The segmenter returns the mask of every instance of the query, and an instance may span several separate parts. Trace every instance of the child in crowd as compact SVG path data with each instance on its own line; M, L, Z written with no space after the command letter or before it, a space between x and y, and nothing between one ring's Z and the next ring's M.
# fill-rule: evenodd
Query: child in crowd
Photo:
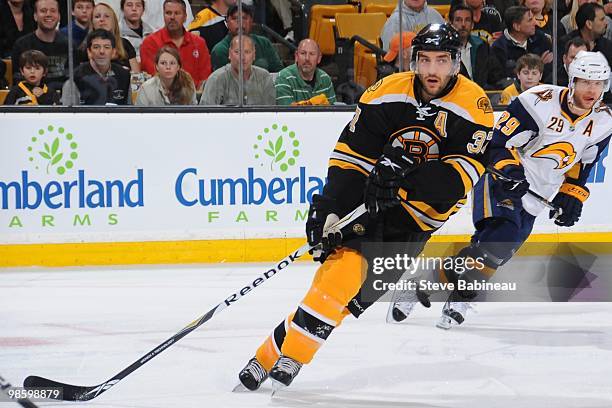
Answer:
M145 37L154 32L154 29L148 24L142 20L142 16L145 10L145 0L121 0L121 7L123 15L119 24L120 32L121 36L129 41L136 51L136 58L140 63L140 47Z
M24 80L20 81L17 85L13 86L6 98L4 104L7 105L54 105L54 93L48 89L45 83L45 77L48 71L48 59L45 54L37 50L30 50L22 53L19 60L19 68Z
M94 0L73 0L72 7L73 8L72 13L73 18L72 23L72 36L75 48L79 46L85 38L90 30L92 21L93 11L95 5ZM68 36L68 27L66 26L59 30L65 35Z
M518 59L515 70L516 78L514 82L502 91L499 104L502 105L508 105L521 93L535 86L540 84L544 69L544 65L542 60L538 55L532 54L525 54Z

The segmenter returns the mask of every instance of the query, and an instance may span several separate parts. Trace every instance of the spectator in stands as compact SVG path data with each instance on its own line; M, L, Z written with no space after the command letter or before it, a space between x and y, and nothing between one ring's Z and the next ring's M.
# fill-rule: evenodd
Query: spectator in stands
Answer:
M163 6L164 0L146 0L147 2L142 19L146 23L153 29L153 32L158 30L164 27ZM95 0L97 4L102 1L106 3L113 8L113 10L118 17L122 14L121 0ZM182 0L185 5L186 14L187 14L185 23L183 24L186 29L193 19L193 14L189 0Z
M48 59L42 52L35 50L25 51L20 57L19 64L21 75L24 79L12 87L4 102L5 105L53 105L55 92L49 89L45 83L45 77L47 73L48 63Z
M164 0L164 13L165 27L146 37L142 43L140 51L142 68L151 75L155 75L155 56L160 48L165 45L169 45L178 49L181 59L183 69L190 74L197 88L199 88L203 81L207 79L211 72L210 57L209 51L204 40L198 36L185 30L183 25L186 18L186 11L185 4L180 0Z
M145 10L145 0L121 0L121 5L123 17L120 22L119 26L121 36L129 41L135 51L137 60L140 62L140 47L145 37L154 32L153 28L147 23L142 20L142 16Z
M502 91L499 103L501 105L508 105L521 93L539 84L542 78L544 67L542 60L538 55L532 54L526 54L517 59L516 70L516 77L513 83L507 87Z
M221 41L227 35L228 31L226 23L226 16L229 8L236 4L236 0L213 0L210 5L206 5L195 17L188 28L191 31L197 31L205 41L210 51L212 51L215 45Z
M557 85L563 86L567 86L569 82L568 73L569 64L571 63L579 51L589 51L586 43L580 36L569 39L566 43L562 57L562 64L558 64L557 77ZM543 82L552 84L552 75L548 75Z
M265 69L269 72L277 72L284 68L277 52L268 38L251 33L253 26L253 10L251 6L243 6L242 29L244 35L249 35L255 45L256 55L256 59L254 65ZM229 47L231 38L239 33L239 19L238 6L232 6L228 12L227 19L228 35L213 48L211 52L211 57L213 70L219 69L228 63Z
M388 50L390 45L390 41L394 34L404 31L410 31L416 33L428 24L435 23L445 23L443 17L434 9L428 6L425 0L403 0L402 15L402 25L401 30L399 24L399 12L400 14L399 3L384 25L381 35L383 49Z
M166 24L165 21L165 0L148 0L146 8L143 17L143 21L146 22L156 31L164 28ZM193 14L189 0L182 0L182 4L184 5L185 15L183 26L186 29L193 20Z
M294 40L293 26L292 3L290 0L270 0L270 3L276 12L282 24L283 30L282 35L289 41L293 42Z
M577 29L569 33L559 41L562 47L569 39L575 37L581 37L587 44L589 51L601 51L607 58L610 63L612 56L612 42L604 37L607 27L606 15L602 6L596 3L588 3L581 5L576 14L576 19Z
M140 63L138 62L135 49L129 41L121 36L117 17L111 6L105 3L99 3L93 8L92 29L95 30L102 29L111 32L116 42L116 53L112 61L123 66L128 70L132 72L137 73L141 71ZM89 60L87 47L84 43L80 48L77 54L77 63L87 62Z
M275 87L270 73L262 68L255 66L256 52L254 42L250 36L241 36L237 35L230 41L229 58L230 62L223 67L213 72L206 83L200 102L201 105L238 105L240 101L239 88L239 71L242 60L242 64L244 83L244 105L275 105ZM242 38L242 59L240 55L239 43Z
M22 53L29 50L38 50L47 56L48 60L47 86L53 90L58 89L67 78L67 69L68 47L67 38L56 29L59 21L58 0L36 0L34 4L34 15L37 25L36 30L18 39L13 46L12 57L13 75L15 82L23 80L19 71L19 59Z
M37 27L34 17L34 11L29 1L23 0L0 0L0 58L6 58L10 57L13 46L17 39L34 31Z
M164 46L157 51L155 58L156 75L151 78L144 83L139 90L135 105L142 106L186 105L197 105L195 85L189 73L182 69L180 56L176 48L168 46Z
M384 61L393 65L393 72L389 72L389 74L393 73L400 72L400 64L401 66L401 70L406 71L410 70L411 48L412 41L416 34L412 32L402 32L401 35L402 39L401 44L402 51L400 54L400 33L395 34L391 39L389 49L383 58Z
M485 89L495 89L497 82L504 78L504 73L498 61L492 54L489 45L479 36L472 34L473 24L473 9L465 5L460 4L451 8L449 15L449 20L451 24L459 33L461 42L463 46L461 57L461 64L460 73L469 78Z
M559 32L558 34L560 38L573 31L578 29L576 22L576 15L581 5L588 3L595 3L603 5L602 0L573 0L571 4L571 9L569 13L561 18L560 22L561 24L558 28ZM606 15L607 28L604 37L612 41L612 18ZM606 6L608 9L612 9L612 3L607 3ZM607 11L606 14L610 14Z
M519 5L526 7L531 11L534 16L534 19L536 23L536 28L544 31L547 35L552 35L552 16L551 14L552 0L519 0Z
M75 0L72 4L72 33L73 45L75 48L80 46L88 33L91 27L94 6L95 6L94 0ZM68 27L66 26L60 29L61 33L68 37Z
M451 8L463 4L469 7L473 13L473 25L472 34L473 34L479 37L490 45L498 38L502 35L503 25L500 11L494 7L485 7L485 0L465 0L465 4L462 0L453 0L451 3Z
M605 17L604 7L596 3L588 3L581 5L576 15L576 21L578 29L571 32L559 40L560 47L564 47L567 42L572 38L579 37L585 41L589 50L595 52L599 51L607 58L608 64L612 66L612 42L604 37L607 23ZM608 91L604 97L604 101L607 103L612 103L612 92Z
M67 105L73 102L83 105L126 105L131 103L130 80L130 73L121 65L112 62L112 57L116 50L116 40L112 33L103 29L96 29L87 35L86 44L89 61L81 64L74 71L74 84L69 80L64 85L62 93L62 104Z
M492 51L504 71L505 77L513 77L515 71L517 59L528 53L532 53L540 56L545 66L545 70L550 70L553 55L551 51L552 45L549 37L543 32L536 29L536 23L534 19L533 14L530 10L522 6L512 6L506 12L504 18L506 26L503 35L494 42L492 46Z
M295 55L295 63L285 68L279 72L275 82L276 98L277 105L282 105L333 104L337 101L331 78L322 70L317 67L321 60L322 55L318 45L313 39L304 39L298 45Z
M509 7L519 5L518 2L520 0L484 0L485 5L483 11L495 10L494 14L496 14L501 26L503 26L502 19L503 12ZM451 7L455 4L460 3L462 0L451 0ZM559 0L559 4L560 3L571 0ZM500 30L499 35L502 34Z

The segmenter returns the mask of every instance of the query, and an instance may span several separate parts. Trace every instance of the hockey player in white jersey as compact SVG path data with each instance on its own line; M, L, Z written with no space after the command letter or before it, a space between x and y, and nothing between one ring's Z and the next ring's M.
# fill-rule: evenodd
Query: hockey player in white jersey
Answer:
M497 177L487 172L473 189L473 221L476 229L469 246L461 250L457 256L484 260L484 268L463 275L471 280L488 280L498 268L509 260L531 233L537 215L547 207L530 194L526 194L529 189L552 201L562 212L554 221L558 226L571 227L580 219L583 204L589 196L589 191L585 184L591 170L610 140L612 133L612 112L601 100L610 87L610 68L604 55L598 52L580 51L569 67L569 88L543 84L529 89L511 103L496 124L488 150L490 165L505 177ZM476 294L454 291L445 304L437 326L448 330L453 324L461 324L469 307L468 299ZM391 303L387 320L391 322L400 322L406 318L418 301L415 293L403 292ZM460 277L453 271L442 271L433 278L443 281L455 281ZM427 295L419 292L422 301ZM556 215L551 211L549 215L552 219Z

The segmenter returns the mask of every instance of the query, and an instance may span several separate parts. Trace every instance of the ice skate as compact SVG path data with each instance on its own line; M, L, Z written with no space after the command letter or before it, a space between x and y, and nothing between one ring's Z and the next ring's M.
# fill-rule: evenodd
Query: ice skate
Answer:
M394 300L390 303L387 316L386 323L401 323L409 316L415 306L419 301L416 294L416 291L406 290L407 291L395 292Z
M252 357L247 364L240 372L238 376L241 383L235 387L233 391L240 391L242 386L248 390L253 391L257 390L261 385L268 377L268 373L265 369L259 362L256 357Z
M436 324L436 327L446 330L448 330L454 325L459 325L463 323L468 309L472 308L469 302L457 302L447 301L444 305L441 316Z
M290 385L301 369L303 364L289 357L281 356L274 365L269 374L270 377L273 381L273 388L274 392Z

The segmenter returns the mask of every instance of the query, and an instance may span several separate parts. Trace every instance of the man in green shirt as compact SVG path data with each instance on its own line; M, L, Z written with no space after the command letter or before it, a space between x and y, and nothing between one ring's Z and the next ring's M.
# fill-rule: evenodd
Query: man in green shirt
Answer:
M277 72L284 68L278 54L269 39L265 37L257 35L251 33L253 25L253 8L243 4L242 9L243 13L242 24L243 35L249 35L254 42L256 54L256 58L254 65L265 69L270 72ZM229 63L229 56L230 41L234 36L238 34L239 22L238 5L230 6L226 19L228 31L228 33L224 39L219 42L212 48L211 55L211 59L213 70L219 69Z
M330 77L322 70L317 67L321 60L322 56L318 45L313 39L304 39L299 44L295 54L295 63L281 70L277 76L275 84L277 105L295 105L334 104L336 101L335 91Z

